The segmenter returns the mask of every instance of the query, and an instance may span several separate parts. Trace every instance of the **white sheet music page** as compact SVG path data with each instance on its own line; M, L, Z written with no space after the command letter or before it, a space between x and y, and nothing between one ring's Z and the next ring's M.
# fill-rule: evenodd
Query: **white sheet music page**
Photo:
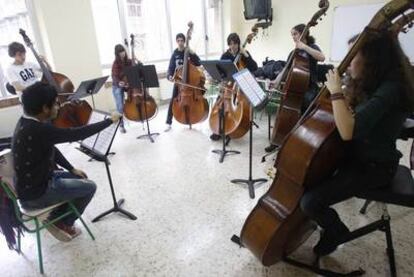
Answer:
M118 123L114 123L100 132L87 138L81 142L81 145L96 153L100 155L106 155L108 152L117 129ZM110 115L97 111L93 110L91 114L88 124L92 124L103 120Z
M266 98L266 95L262 88L259 85L253 76L248 69L244 69L234 74L233 77L243 92L249 100L251 104L255 107L259 106Z

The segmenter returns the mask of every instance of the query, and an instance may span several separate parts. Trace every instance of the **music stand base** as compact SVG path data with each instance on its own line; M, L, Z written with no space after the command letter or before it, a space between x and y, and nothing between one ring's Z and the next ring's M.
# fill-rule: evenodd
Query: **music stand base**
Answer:
M150 143L154 143L154 138L153 140L152 136L157 136L161 134L157 133L148 133L150 134L141 135L136 138L139 139L143 139L147 138L152 142Z
M237 184L239 183L246 184L248 185L249 193L250 198L254 199L255 197L254 184L260 182L258 183L263 183L267 182L267 179L263 178L255 179L251 179L251 178L249 179L235 179L231 180L231 182Z
M121 208L121 207L125 201L124 199L120 199L117 203L116 201L114 207L102 213L93 219L92 222L94 223L98 221L105 216L111 213L115 212L119 212L127 217L132 220L136 220L137 218L136 216L129 212Z
M240 151L230 150L223 150L215 149L217 150L212 150L213 153L221 155L220 156L219 162L222 163L223 163L225 155L232 154L240 154Z

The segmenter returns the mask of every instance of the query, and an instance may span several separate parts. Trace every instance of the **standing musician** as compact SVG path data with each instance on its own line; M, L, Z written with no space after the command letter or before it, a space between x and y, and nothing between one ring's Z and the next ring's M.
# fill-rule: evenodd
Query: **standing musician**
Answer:
M302 108L302 112L304 112L318 93L317 76L317 63L325 61L325 57L318 45L315 44L315 38L308 33L305 37L304 42L301 41L300 38L306 26L305 24L298 24L292 28L291 33L292 38L295 44L295 48L299 50L299 55L301 55L309 60L310 80L309 87L308 91L304 95L303 105ZM277 147L277 145L271 142L271 145L265 148L265 152L270 152L274 151ZM281 73L277 76L281 78L283 74ZM292 51L289 55L289 58L293 53ZM280 83L277 80L276 83Z
M74 168L65 158L54 144L77 141L84 139L104 129L120 119L120 115L116 113L110 118L97 123L82 127L74 128L58 128L48 123L57 116L59 105L56 89L50 85L38 82L24 89L21 99L24 111L24 115L19 119L14 132L12 144L17 193L23 207L29 209L41 209L71 199L81 215L96 191L96 184L92 181L87 179L87 175L81 170ZM80 230L74 226L77 215L70 215L47 227L51 234L56 238L62 241L68 241L80 234ZM68 211L68 205L61 205L50 214L48 220L53 220ZM68 171L56 170L56 164L66 169Z
M319 241L313 249L318 256L328 255L336 249L340 240L349 232L348 228L341 220L337 212L329 206L354 196L363 191L387 186L395 175L401 154L396 148L396 141L406 118L414 109L414 82L408 60L400 46L397 38L389 33L379 33L371 37L361 48L352 61L349 68L350 79L348 84L343 90L340 77L336 69L328 71L326 85L330 93L335 123L342 139L349 142L349 151L346 151L346 158L334 174L318 186L306 192L302 197L300 205L303 212L322 227L324 231Z
M35 63L26 61L26 50L22 43L17 42L13 42L8 45L8 55L14 59L13 63L8 67L6 75L8 81L14 88L18 92L19 97L24 89L40 80L42 77L42 71L39 65ZM50 66L47 62L44 57L40 57L45 64L50 70Z
M117 44L114 51L115 55L115 59L112 66L112 91L116 106L117 111L121 114L123 113L124 105L124 94L127 84L122 80L123 76L123 71L125 67L132 65L132 61L128 57L128 55L123 45ZM120 128L121 134L126 132L123 121L121 119Z
M184 61L185 44L186 38L183 33L177 33L176 38L177 47L174 51L170 59L168 70L168 77L167 75L168 80L172 81L176 68L183 65ZM173 115L172 111L172 107L174 99L178 96L178 85L174 84L172 96L169 105L166 122L167 126L165 130L166 133L171 130L172 121ZM195 52L190 49L190 60L196 67L201 65L199 56Z
M228 35L227 40L227 44L229 47L227 51L223 53L220 59L223 60L230 60L233 62L238 54L241 53L241 60L246 64L246 68L250 71L252 72L258 69L258 67L256 61L254 60L249 52L240 46L241 41L239 35L236 33L232 33ZM211 140L219 140L221 139L221 135L213 133L210 137Z

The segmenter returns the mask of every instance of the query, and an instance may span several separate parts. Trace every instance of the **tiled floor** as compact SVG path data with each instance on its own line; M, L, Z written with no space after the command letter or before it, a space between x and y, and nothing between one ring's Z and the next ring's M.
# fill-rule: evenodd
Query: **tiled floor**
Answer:
M117 196L127 199L124 208L136 215L138 220L132 221L117 214L111 214L98 223L89 223L97 239L94 243L85 233L69 243L58 242L45 231L42 236L46 276L290 276L316 276L283 263L268 267L262 266L248 250L240 248L229 240L231 236L239 233L246 218L255 205L259 196L269 188L270 182L256 188L257 198L251 201L245 186L230 183L231 179L248 177L248 136L230 143L230 149L240 150L243 154L226 157L223 164L219 164L217 155L210 151L221 147L220 142L210 142L208 122L194 125L192 130L175 123L171 132L163 133L166 106L151 123L151 130L162 133L153 145L147 140L137 140L136 136L144 133L141 124L132 123L127 126L127 134L118 134L112 147L116 154L111 159L111 168ZM343 246L329 257L322 259L324 265L334 269L348 271L361 267L367 271L366 276L389 276L384 237L382 233L378 232ZM412 276L414 269L413 259L414 245L411 232L414 228L414 213L408 209L390 206L390 210L399 276ZM98 191L85 213L85 217L88 222L100 213L111 207L112 203L104 165L95 161L89 162L88 157L75 149L76 143L60 146L66 156L76 166L85 170L98 185ZM28 234L23 238L23 257L8 250L2 237L0 241L0 264L1 276L38 276L38 269L35 237ZM359 215L358 210L362 204L362 200L352 199L336 206L343 219L352 229L378 218L379 212L377 205L370 206L366 216ZM261 129L254 129L253 177L266 177L265 172L270 163L259 163L267 140L266 120L264 115L263 120L257 119ZM308 260L312 259L311 248L319 236L315 233L298 251L296 255ZM408 142L399 145L408 154Z

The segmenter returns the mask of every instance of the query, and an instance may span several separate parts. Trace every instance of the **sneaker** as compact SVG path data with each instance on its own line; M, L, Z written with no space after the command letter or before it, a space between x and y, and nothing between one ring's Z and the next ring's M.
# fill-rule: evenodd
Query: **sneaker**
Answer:
M68 234L70 235L72 239L78 236L82 233L81 229L74 226L70 226L62 223L60 227L61 228Z
M335 251L343 238L350 233L350 232L346 225L341 222L340 223L340 224L331 229L327 230L324 230L321 235L320 239L316 245L314 246L313 251L319 257L328 255Z
M122 133L126 133L126 130L124 126L120 126L119 129L120 127L120 132Z
M61 225L60 222L56 223L56 222L53 224L51 224L46 227L46 228L52 236L56 238L57 240L65 242L68 242L72 240L72 236L63 229L62 229L60 225ZM48 224L48 220L46 220L42 223L47 224Z
M214 141L217 141L221 139L221 135L216 134L212 133L214 134L210 135L210 139Z
M265 148L265 152L270 153L276 150L278 147L277 145L272 144L270 145L269 146Z
M164 132L169 132L172 128L171 124L167 124L166 129L165 128Z

